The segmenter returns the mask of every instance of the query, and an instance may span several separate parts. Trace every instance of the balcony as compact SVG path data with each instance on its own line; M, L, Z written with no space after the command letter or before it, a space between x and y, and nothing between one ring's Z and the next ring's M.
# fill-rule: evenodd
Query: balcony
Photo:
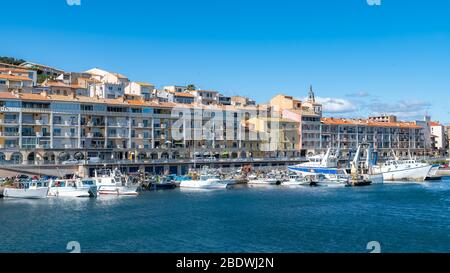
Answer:
M139 139L143 139L144 137L144 135L142 134L138 134L137 138Z
M7 137L18 137L19 135L19 133L17 132L2 132L1 131L0 136Z
M144 149L145 148L144 145L138 145L139 150L140 149Z
M116 148L119 149L123 149L123 145L116 145Z
M0 149L4 149L4 145L2 144L0 144Z
M113 134L109 135L109 138L125 138L127 137L123 134Z
M144 128L144 124L142 123L138 123L138 126L136 127L140 128Z
M66 126L76 126L77 124L78 123L68 120L66 120L62 123Z
M86 137L89 138L93 138L94 134L93 136L93 133L90 133L86 134Z
M49 123L47 121L43 120L35 120L35 124L38 125L46 125Z
M68 132L65 132L64 135L65 137L70 138L76 137L76 134Z
M36 137L39 137L37 138L42 137L43 137L42 133L40 132L36 132L35 135L36 133Z
M15 120L7 119L2 122L0 122L0 123L7 124L18 124L18 120Z

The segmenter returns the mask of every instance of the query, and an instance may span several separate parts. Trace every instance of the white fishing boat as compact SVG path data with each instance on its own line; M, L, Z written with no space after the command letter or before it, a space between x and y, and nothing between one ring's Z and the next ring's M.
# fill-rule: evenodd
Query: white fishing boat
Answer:
M125 178L118 169L111 170L109 169L103 169L99 170L94 170L94 178L97 189L98 194L103 195L138 195L138 186L134 186L129 184L125 179Z
M281 186L293 187L298 186L311 186L316 185L316 182L309 178L302 177L299 175L294 173L290 173L287 178L281 182Z
M429 174L434 165L426 163L422 163L415 160L411 158L406 160L401 160L396 157L394 160L389 160L382 164L381 165L373 166L372 170L374 174L382 174L384 181L414 181L423 182Z
M217 175L207 174L203 174L205 175L200 175L198 179L188 180L181 181L180 186L180 188L203 189L223 189L227 188L228 184L227 180L221 180L219 176Z
M10 188L5 188L2 195L6 198L32 199L42 199L47 197L49 189L48 182L44 181L27 181L25 182L18 182L14 183L14 187Z
M319 155L308 157L308 162L303 163L296 165L288 167L288 170L299 174L303 177L314 176L321 175L325 177L327 181L333 184L344 184L348 182L349 176L345 169L341 168L338 168L338 151L333 155L330 147L324 155Z
M53 197L93 197L97 196L97 189L95 183L91 183L87 184L80 179L69 179L65 180L54 180L50 181L49 185L49 189L48 196ZM93 179L89 181L94 182Z
M265 177L261 177L256 175L249 175L247 185L250 186L277 186L282 184L283 180L282 178L274 176L269 174Z

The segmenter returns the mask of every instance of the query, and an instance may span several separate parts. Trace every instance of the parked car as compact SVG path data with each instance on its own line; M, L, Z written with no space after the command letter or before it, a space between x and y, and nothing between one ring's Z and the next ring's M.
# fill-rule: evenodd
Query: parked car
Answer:
M75 159L70 159L66 161L63 161L62 164L64 165L75 165L79 164L79 161Z

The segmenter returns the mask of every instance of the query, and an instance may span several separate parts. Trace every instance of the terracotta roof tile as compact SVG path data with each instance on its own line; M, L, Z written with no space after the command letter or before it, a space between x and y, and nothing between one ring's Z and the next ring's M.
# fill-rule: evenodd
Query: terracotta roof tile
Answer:
M27 77L19 76L4 74L0 74L0 78L3 79L11 80L22 81L31 81L33 80Z
M361 126L380 127L389 127L410 128L418 129L423 128L417 125L413 122L378 122L370 120L364 119L351 119L331 118L322 118L322 120L321 120L323 124L332 125L357 125Z

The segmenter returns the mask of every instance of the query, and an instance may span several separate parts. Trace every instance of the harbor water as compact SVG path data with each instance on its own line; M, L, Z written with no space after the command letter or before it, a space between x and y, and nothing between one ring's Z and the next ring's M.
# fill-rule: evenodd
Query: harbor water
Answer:
M144 192L136 197L101 197L94 199L73 199L51 198L40 200L18 200L0 199L0 252L70 252L66 249L68 242L75 241L81 245L81 252L302 252L356 252L367 253L367 243L375 241L381 245L381 252L450 252L450 178L439 182L373 185L366 187L343 188L309 187L285 188L281 187L199 191L172 190L155 192Z

